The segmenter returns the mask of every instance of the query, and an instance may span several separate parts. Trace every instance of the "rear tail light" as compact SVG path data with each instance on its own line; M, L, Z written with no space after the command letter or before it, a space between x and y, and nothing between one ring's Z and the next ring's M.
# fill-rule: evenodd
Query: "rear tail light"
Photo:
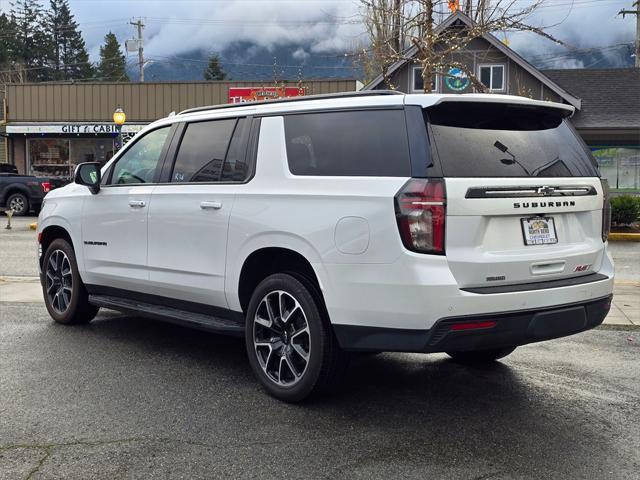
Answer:
M446 200L445 185L443 179L410 179L395 196L395 205L397 222L403 244L409 250L421 253L445 254L445 234Z
M41 182L41 185L43 190L45 194L49 192L51 190L51 186L50 182Z
M602 237L603 243L607 241L611 226L611 210L609 185L607 179L601 179L601 183L603 191L603 198L602 221Z

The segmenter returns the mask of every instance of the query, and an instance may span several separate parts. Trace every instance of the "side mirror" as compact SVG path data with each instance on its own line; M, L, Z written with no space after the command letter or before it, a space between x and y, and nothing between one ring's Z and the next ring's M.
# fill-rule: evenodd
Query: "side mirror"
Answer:
M74 182L80 185L84 185L88 187L92 194L97 194L100 189L101 178L100 165L98 162L86 162L77 165L74 175Z

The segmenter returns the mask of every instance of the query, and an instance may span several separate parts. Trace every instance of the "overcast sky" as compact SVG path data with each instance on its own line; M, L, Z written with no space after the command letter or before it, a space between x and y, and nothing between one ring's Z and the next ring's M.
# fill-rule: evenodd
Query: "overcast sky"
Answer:
M220 51L232 41L245 40L261 45L304 45L306 49L298 52L299 59L328 52L345 52L364 41L358 0L75 0L70 0L73 12L80 25L92 58L96 59L99 46L106 32L112 30L121 41L134 36L134 27L127 23L134 17L142 17L145 24L145 53L156 57L185 54L196 49L212 52ZM604 46L633 41L635 32L635 20L632 15L624 19L617 14L621 8L631 8L633 0L546 0L546 6L538 11L529 21L535 25L549 25L563 21L561 25L553 28L549 32L578 48ZM540 55L558 51L554 45L531 34L508 34L511 47L527 56ZM516 0L516 5L526 5L530 0ZM0 7L7 8L8 0L0 0Z

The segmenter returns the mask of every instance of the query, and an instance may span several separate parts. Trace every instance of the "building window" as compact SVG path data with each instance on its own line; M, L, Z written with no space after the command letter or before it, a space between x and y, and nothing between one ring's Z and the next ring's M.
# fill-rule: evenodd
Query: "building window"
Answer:
M113 138L88 137L82 138L38 137L28 139L29 172L35 176L71 178L77 164L84 162L97 162L103 164L110 159L113 153Z
M412 85L412 93L424 93L424 82L422 76L422 67L418 66L413 66ZM438 75L433 75L432 79L431 88L431 92L438 92Z
M491 91L505 91L505 65L479 65L479 71L480 81Z
M607 179L611 188L615 190L624 191L636 191L640 189L640 146L605 146L607 145L590 146L594 156L597 161L602 177Z
M32 175L49 177L65 177L70 178L72 174L72 167L69 160L69 139L65 138L32 138L28 140L28 145L30 172Z

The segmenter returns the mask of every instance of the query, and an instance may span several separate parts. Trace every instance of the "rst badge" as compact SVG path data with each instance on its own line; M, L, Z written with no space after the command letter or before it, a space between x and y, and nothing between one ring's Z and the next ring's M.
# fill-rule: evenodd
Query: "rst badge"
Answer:
M577 265L574 270L574 272L584 272L590 270L592 266L592 264L585 264L581 265Z

